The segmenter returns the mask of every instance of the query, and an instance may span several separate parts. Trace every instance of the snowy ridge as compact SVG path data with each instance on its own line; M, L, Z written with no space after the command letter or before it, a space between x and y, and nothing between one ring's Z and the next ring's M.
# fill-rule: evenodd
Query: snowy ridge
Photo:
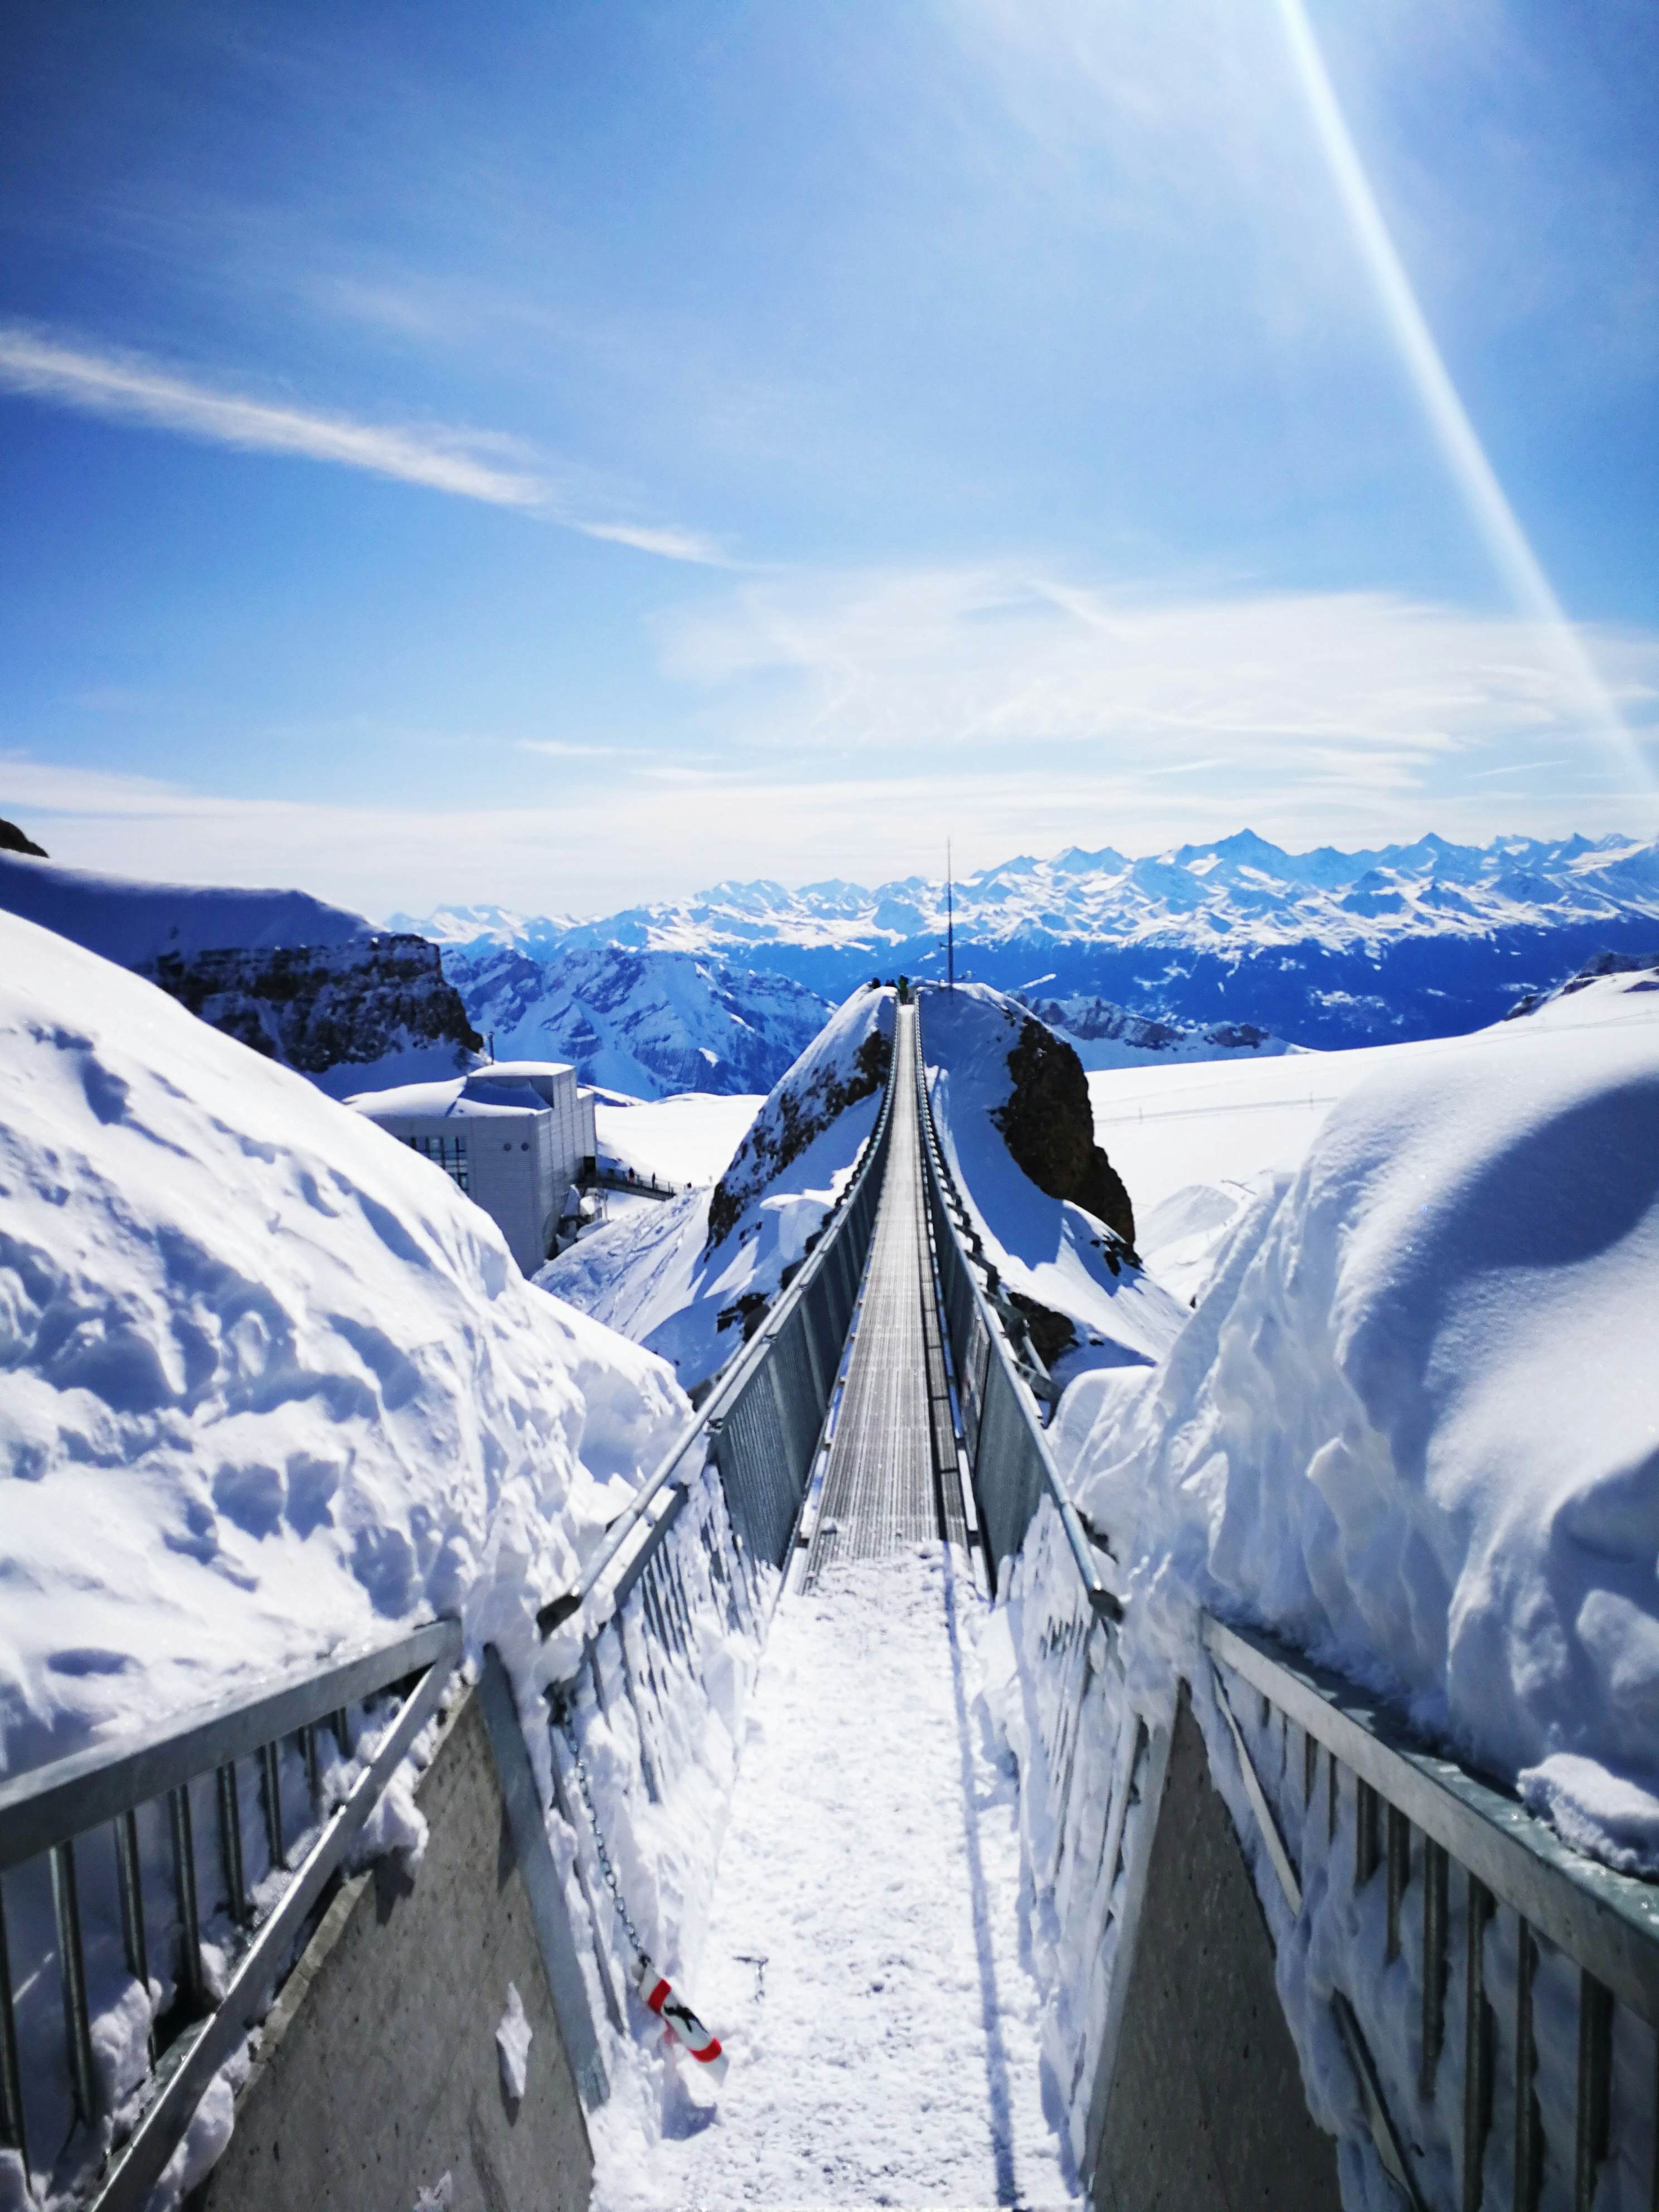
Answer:
M958 972L1010 990L1048 985L1057 1000L1098 994L1142 1013L1188 1024L1249 1023L1304 1046L1452 1034L1497 1020L1523 990L1546 988L1601 950L1650 950L1659 911L1659 842L1501 837L1480 848L1437 838L1346 854L1328 847L1292 854L1247 831L1133 860L1109 848L1010 860L963 879L954 892ZM838 995L872 972L939 976L944 972L945 884L917 875L869 888L834 879L791 890L774 882L720 883L688 900L642 905L568 927L509 919L496 941L509 945L532 928L555 933L560 947L679 951L789 974L823 994Z
M167 955L188 959L198 954L234 949L258 951L364 943L374 934L366 919L297 890L239 889L163 884L106 876L0 851L0 909L31 921L123 966L134 967Z
M377 935L364 919L299 892L176 885L109 878L0 852L0 911L15 914L154 981L196 1016L258 1053L307 1075L333 1096L397 1082L453 1076L471 1066L481 1041L469 1027L459 997L445 980L436 949L420 937Z
M874 1128L881 1098L879 1077L871 1071L890 1047L895 1003L890 991L862 991L848 1000L768 1096L714 1189L693 1190L667 1205L651 1205L591 1234L540 1272L538 1283L666 1358L689 1390L711 1377L757 1328L772 1298L810 1249Z
M781 975L734 969L717 960L676 952L637 953L613 948L569 951L545 963L520 951L484 944L446 953L445 966L477 1028L494 1036L498 1057L557 1058L575 1066L582 1080L647 1099L692 1090L724 1094L751 1094L769 1090L819 1030L830 1009L817 994Z
M1010 1059L1031 1018L1024 1006L982 985L963 985L952 993L929 991L922 1003L921 1037L933 1115L942 1152L978 1224L983 1245L1003 1288L1028 1315L1038 1351L1061 1384L1090 1367L1145 1367L1162 1356L1181 1328L1185 1314L1168 1291L1143 1269L1127 1240L1079 1202L1045 1193L1015 1161L1000 1121L1015 1087Z

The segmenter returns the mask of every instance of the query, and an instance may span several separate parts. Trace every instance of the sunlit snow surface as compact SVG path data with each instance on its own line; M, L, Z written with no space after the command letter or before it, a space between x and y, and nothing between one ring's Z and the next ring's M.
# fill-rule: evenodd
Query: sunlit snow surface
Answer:
M596 1102L595 1116L600 1162L605 1169L633 1170L642 1181L653 1177L675 1189L713 1185L719 1179L763 1102L760 1095L728 1096L694 1091L623 1103L620 1094L602 1095Z
M961 1568L931 1545L917 1553L828 1571L812 1596L784 1598L752 1698L706 1942L689 1969L689 1995L730 2052L730 2075L716 2096L699 2081L669 2099L664 2137L648 2141L639 2118L645 2101L623 2089L592 2120L599 2162L593 2212L663 2212L690 2206L1064 2206L1076 2202L1060 2142L1043 2112L1037 1992L1021 1954L1020 1853L1013 1780L988 1744L976 1640L986 1616Z
M629 1484L654 1462L687 1408L661 1364L526 1284L491 1222L437 1169L307 1083L201 1023L152 986L29 922L0 915L0 1468L9 1571L0 1668L0 1772L145 1729L172 1713L436 1611L463 1613L472 1649L493 1638L512 1665L536 1658L535 1607L566 1586Z
M1397 1696L1479 1767L1512 1782L1574 1842L1626 1867L1659 1869L1659 990L1639 975L1613 976L1471 1038L1159 1078L1162 1116L1115 1120L1134 1079L1096 1079L1097 1131L1133 1187L1256 1176L1256 1193L1223 1237L1196 1312L1155 1374L1084 1376L1060 1411L1055 1446L1079 1499L1131 1568L1133 1634L1152 1672L1189 1650L1194 1603L1266 1625L1355 1678Z

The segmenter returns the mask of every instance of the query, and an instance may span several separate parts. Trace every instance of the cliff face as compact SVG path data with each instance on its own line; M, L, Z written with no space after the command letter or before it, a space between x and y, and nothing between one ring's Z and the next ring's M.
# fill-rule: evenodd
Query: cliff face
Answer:
M1125 1184L1095 1140L1092 1112L1085 1075L1075 1052L1036 1019L1026 1018L1006 1063L1014 1085L1007 1102L994 1114L1012 1160L1045 1195L1077 1203L1115 1231L1131 1249L1135 1239L1133 1207Z
M137 969L199 1018L252 1049L309 1076L430 1048L452 1048L458 1056L481 1049L482 1041L469 1024L459 995L443 976L438 947L417 937L392 935L343 945L159 954Z

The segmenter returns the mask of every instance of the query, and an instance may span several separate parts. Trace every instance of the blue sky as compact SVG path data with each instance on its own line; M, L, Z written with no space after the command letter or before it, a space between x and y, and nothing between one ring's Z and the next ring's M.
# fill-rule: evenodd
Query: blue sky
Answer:
M0 801L67 860L196 880L295 881L376 913L459 898L590 912L736 875L884 877L933 866L947 827L965 866L1074 842L1140 850L1250 824L1285 842L1659 829L1659 26L1645 0L1401 0L1363 10L1288 0L672 0L672 4L86 7L64 0L0 25Z

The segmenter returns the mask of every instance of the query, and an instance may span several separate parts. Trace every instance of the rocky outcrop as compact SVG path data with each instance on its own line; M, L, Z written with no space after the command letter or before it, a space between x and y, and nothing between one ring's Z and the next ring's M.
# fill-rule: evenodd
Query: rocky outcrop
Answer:
M1134 1240L1133 1212L1127 1188L1095 1138L1087 1079L1075 1052L1037 1020L1028 1018L1006 1061L1014 1085L1009 1099L993 1115L1013 1161L1047 1196L1076 1203L1115 1231L1131 1249Z
M44 848L32 840L18 826L9 820L0 818L0 852L10 852L42 859L49 858Z
M884 1082L891 1056L891 1036L872 1026L848 1062L820 1060L799 1085L787 1085L763 1108L714 1190L710 1201L706 1250L711 1250L729 1235L750 1202L772 1182L848 1107L876 1092Z
M459 995L443 975L438 947L414 936L374 936L359 943L264 950L231 949L184 955L163 953L140 964L138 970L201 1018L265 1056L313 1077L340 1066L358 1066L412 1050L452 1045L459 1054L478 1051L483 1041L470 1025Z

